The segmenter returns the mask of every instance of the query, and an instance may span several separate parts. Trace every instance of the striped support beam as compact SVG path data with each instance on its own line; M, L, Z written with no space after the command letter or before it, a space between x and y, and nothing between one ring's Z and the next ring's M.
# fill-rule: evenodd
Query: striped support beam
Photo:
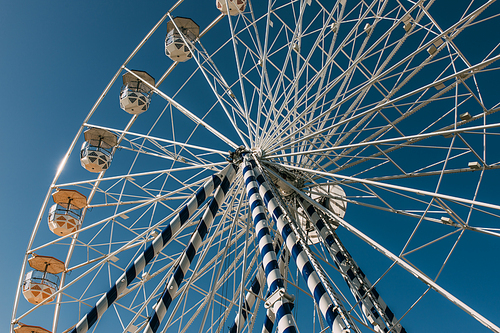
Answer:
M245 297L245 303L244 307L241 312L236 315L234 322L229 332L234 333L240 332L246 321L249 312L255 303L257 296L263 288L264 278L265 278L264 271L261 265L260 265L252 282L250 289L247 293Z
M245 299L245 307L247 310L243 310L241 315L239 314L236 316L233 324L230 329L230 333L234 333L239 332L245 323L248 313L251 309L255 303L257 296L261 290L264 290L264 281L265 275L264 270L262 265L259 265L259 268L254 277L251 286L250 291L247 292ZM282 277L284 273L284 263L285 265L284 253L281 254L278 264ZM275 252L278 253L281 247L282 243L279 237L276 237L275 241L276 243L275 248ZM271 329L274 324L274 312L272 315Z
M230 170L234 169L233 165L228 165L225 169L218 174L212 176L197 192L171 221L167 227L162 230L161 234L158 235L146 249L134 262L116 281L113 287L99 299L95 306L85 315L71 331L70 333L86 333L113 303L119 296L132 282L152 259L156 257L170 241L175 233L185 224L195 211L199 208L214 189L219 187L222 180Z
M271 295L284 289L284 283L276 257L276 253L273 246L273 242L269 232L265 210L260 197L252 166L248 158L245 158L245 166L243 170L244 179L246 186L249 203L252 213L252 218L254 223L255 231L259 243L259 247L262 263L266 277L269 295ZM292 316L291 311L292 307L290 301L285 297L278 297L275 302L271 305L276 315L278 332L288 333L297 332L295 325L295 321Z
M275 314L270 310L272 309L267 309L266 313L266 317L262 328L262 333L272 333L272 331L274 326L275 318ZM278 264L280 272L283 277L285 274L285 268L288 264L289 260L289 256L287 251L288 250L284 249L281 253L280 258Z
M240 332L245 323L249 312L253 306L261 290L263 290L264 279L265 277L264 271L262 265L260 265L252 281L250 291L248 291L245 297L245 302L244 309L239 313L235 316L234 322L230 329L229 333L235 333Z
M281 208L270 187L261 173L254 167L257 182L259 186L259 192L265 203L276 224L277 228L303 277L321 312L326 321L334 333L339 333L348 331L349 329L339 314L338 308L342 304L334 304L334 302L330 297L318 274L315 270L307 255L288 222ZM253 164L255 167L255 163L252 159Z
M299 200L310 221L312 222L327 248L340 271L344 274L346 282L357 301L360 302L362 310L368 320L373 326L375 331L382 333L390 331L397 333L406 333L405 329L398 322L398 320L374 288L341 242L339 238L334 231L329 229L327 224L319 215L313 205L306 201L304 198L300 197Z
M275 316L273 312L271 309L267 309L266 313L266 317L264 322L263 325L261 333L272 333L272 332L274 325L275 320Z
M202 244L205 237L211 227L215 217L224 200L226 195L235 176L236 172L235 166L231 165L230 169L224 177L220 186L216 191L196 230L194 232L186 249L183 253L178 264L168 282L167 287L161 299L154 307L154 312L150 318L143 332L146 333L155 333L160 325L186 274L198 250Z

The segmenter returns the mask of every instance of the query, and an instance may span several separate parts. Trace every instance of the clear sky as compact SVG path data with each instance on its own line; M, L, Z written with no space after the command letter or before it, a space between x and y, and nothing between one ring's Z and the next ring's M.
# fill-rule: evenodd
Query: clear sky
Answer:
M0 133L1 151L5 161L0 163L1 179L0 201L3 214L0 242L3 255L0 261L4 269L0 277L3 285L0 306L0 321L4 330L10 319L12 306L23 255L41 204L59 164L76 132L90 109L112 76L137 44L171 5L170 1L152 1L146 5L131 1L91 1L83 3L72 1L54 1L46 3L36 1L18 2L2 1L0 15L0 70L3 78L1 88L9 97L1 109Z
M3 158L0 164L0 206L2 211L0 241L2 272L0 279L2 286L0 309L0 322L5 328L10 321L12 308L21 265L34 223L59 163L88 112L112 76L142 38L173 4L172 0L141 3L130 1L90 1L84 2L55 0L48 2L32 1L10 1L0 0L0 71L2 78L0 89L5 97L1 105L0 138L0 153ZM459 248L457 258L463 253L467 258L466 262L456 261L450 264L456 272L464 271L463 281L473 286L463 297L479 305L492 321L499 325L496 297L500 296L497 290L494 298L477 303L475 298L488 298L488 288L498 289L495 282L500 272L498 259L491 261L491 254L499 251L498 241L482 243L476 256L469 254L476 249ZM178 15L197 17L199 25L206 25L214 15L206 18L203 11L194 6L179 10ZM431 317L434 325L428 332L446 332L449 323L439 321L439 316L434 313ZM488 280L481 276L481 282L477 285L474 270L476 266L481 267L481 274L489 271L492 277ZM481 39L496 38L498 33L491 31L481 36L473 36L470 40L480 43ZM493 191L494 185L489 183L490 197L487 202L498 203L499 196ZM447 310L446 316L467 316L458 310ZM453 326L453 332L471 332L467 326ZM158 67L167 68L172 62L165 58L165 64L153 64ZM362 255L362 244L353 252ZM440 15L445 28L447 15ZM432 303L433 298L438 296L430 296L426 302ZM473 244L480 244L481 240L474 239ZM444 8L437 4L437 13ZM490 255L482 257L481 250Z

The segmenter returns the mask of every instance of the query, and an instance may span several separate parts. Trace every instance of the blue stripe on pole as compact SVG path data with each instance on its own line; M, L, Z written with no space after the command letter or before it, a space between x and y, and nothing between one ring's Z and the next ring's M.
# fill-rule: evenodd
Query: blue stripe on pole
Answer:
M229 179L227 178L229 177L224 177L223 181L222 182L221 189L223 190L224 194L227 194L228 190L229 190L230 184L231 183Z
M257 278L254 278L254 279L251 286L251 291L256 294L258 294L260 290L261 287L259 282Z
M306 282L307 281L308 281L309 276L314 272L314 269L310 262L307 262L304 266L302 270L302 274Z
M273 214L275 217L277 219L284 215L283 211L282 210L279 206L275 206L277 207L273 210ZM272 198L274 198L273 196Z
M264 236L269 234L269 229L266 227L264 227L260 229L257 234L258 239L259 239Z
M281 279L276 279L270 284L269 289L270 290L276 290L283 287L283 280Z
M115 284L106 295L108 305L109 304L111 304L116 300L117 296L117 289Z
M266 276L268 275L274 270L279 268L277 262L275 261L271 261L266 265L265 266L264 270L266 274ZM279 280L281 280L280 278Z
M316 214L316 212L313 206L311 204L306 210L309 215L313 215L315 212Z
M174 279L177 285L178 288L182 282L182 281L184 277L184 272L182 270L181 266L178 266L175 271L174 275ZM168 295L168 292L167 293Z
M206 194L204 190L200 189L196 194L197 206L199 207L206 199ZM216 177L217 179L219 178L217 177ZM215 179L214 182L215 184Z
M253 188L248 192L248 196L250 197L256 193L258 193L258 189L254 188Z
M171 239L172 235L172 230L170 225L169 225L161 232L162 240L163 244L165 244Z
M203 239L207 233L208 232L206 223L204 222L206 221L201 221L201 222L198 227L198 232L201 238ZM215 216L214 214L213 216ZM218 206L217 207L218 209Z
M180 211L179 216L181 224L182 225L189 219L190 213L189 215L189 210L187 206L186 206Z
M326 293L326 291L324 287L321 283L318 283L314 289L314 290L313 294L315 299L318 305L319 304L320 304L321 297Z
M192 244L190 243L187 249L186 253L188 258L191 263L196 253L196 250Z
M90 327L96 322L98 318L97 307L94 307L87 315L87 322L88 327Z
M385 311L386 314L389 319L390 320L392 321L394 319L394 315L390 309L388 308L386 308Z
M287 223L285 226L283 226L281 233L282 237L286 244L286 241L291 233L293 232L291 228ZM296 258L297 257L293 258L296 259Z
M236 168L235 166L231 165L231 169L224 178L204 213L197 228L196 228L186 249L182 255L172 277L168 281L166 290L164 292L160 302L158 302L155 311L159 325L167 311L184 278L186 273L196 254L197 249L201 246L204 238L212 224L215 216L229 189L230 183L234 177ZM145 328L144 332L156 332L157 329L151 323L152 317ZM197 241L199 237L201 241ZM185 268L186 272L183 271Z
M351 270L353 269L349 269L347 272L348 277L352 280L355 278L355 275L353 271Z
M155 256L153 244L152 242L146 249L144 252L144 255L146 262L150 262L154 257Z
M156 331L158 329L160 322L158 317L156 313L154 313L150 320L149 324L154 331Z
M213 217L215 217L219 208L218 204L217 204L214 199L214 202L213 200L209 206L209 210L211 211Z
M290 305L290 303L282 303L282 305L281 305L276 313L276 317L278 318L278 323L279 321L279 319L288 314L291 314L292 309Z
M168 309L168 308L172 301L172 298L170 294L168 293L170 292L166 292L162 300L165 307Z
M247 302L245 298L244 305L245 303L244 308L242 311L242 316L243 314L245 321L247 318L248 313L250 310L250 306Z
M326 319L329 324L330 327L333 327L333 324L339 313L337 309L333 310L334 306L333 305L333 303L328 309L326 312Z
M272 243L267 243L269 244L264 245L261 250L261 253L264 257L268 252L273 251L274 251L274 247L273 247ZM267 228L263 228L259 233L263 231L265 230L263 229L267 229Z
M271 191L267 191L269 192L266 192L263 198L264 201L266 205L268 204L271 199L273 199L273 195L272 195ZM280 216L279 214L278 216Z
M266 314L266 318L265 321L264 326L268 332L272 332L274 324L274 323Z
M254 219L254 223L255 222L259 223L257 222L264 221L265 223L266 219L267 221L265 213L260 213L256 215ZM267 229L266 227L263 228Z
M127 285L129 285L134 280L137 275L136 269L135 265L133 265L129 267L126 272ZM116 283L114 287L116 288ZM110 303L108 302L108 304L112 304Z
M330 247L333 243L334 244L335 241L333 237L334 236L328 235L325 240L326 240L327 243Z
M297 243L293 245L292 250L291 252L294 259L296 261L299 255L303 250L299 243Z
M252 202L250 206L250 207L252 211L257 208L257 207L261 205L261 204L260 200L256 200Z
M318 228L318 230L320 230L325 227L325 225L321 219L316 223L316 224ZM310 207L314 208L313 209L315 208L311 205Z

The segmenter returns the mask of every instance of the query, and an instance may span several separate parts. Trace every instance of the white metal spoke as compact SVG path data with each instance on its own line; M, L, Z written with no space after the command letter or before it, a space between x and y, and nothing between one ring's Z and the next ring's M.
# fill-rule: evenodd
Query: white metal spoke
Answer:
M61 162L43 200L22 264L9 333L19 333L19 326L33 325L56 332L215 332L219 333L280 332L417 332L434 327L438 330L500 331L493 307L500 294L491 284L500 237L500 213L496 185L500 170L500 102L493 83L499 80L500 41L493 32L500 24L499 4L493 0L457 1L449 7L441 0L407 2L383 0L270 0L264 3L250 0L217 0L213 3L177 0L157 22L113 76L82 123ZM236 177L216 207L208 204L221 184L225 168L235 168ZM44 273L36 263L41 256L47 261ZM60 271L45 279L59 259ZM242 171L251 160L255 173ZM204 225L207 215L214 218Z

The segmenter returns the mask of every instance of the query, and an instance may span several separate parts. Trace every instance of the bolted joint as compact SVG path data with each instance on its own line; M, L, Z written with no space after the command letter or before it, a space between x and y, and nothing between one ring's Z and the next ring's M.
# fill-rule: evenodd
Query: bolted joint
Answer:
M269 308L273 309L274 305L277 301L281 301L283 303L293 303L293 302L295 298L293 295L287 294L284 288L279 288L270 295L266 300L264 305L266 309L270 309Z
M226 159L226 161L231 162L229 163L239 164L242 162L244 154L249 153L249 152L243 145L239 147L234 151L235 152L229 151L229 155Z

